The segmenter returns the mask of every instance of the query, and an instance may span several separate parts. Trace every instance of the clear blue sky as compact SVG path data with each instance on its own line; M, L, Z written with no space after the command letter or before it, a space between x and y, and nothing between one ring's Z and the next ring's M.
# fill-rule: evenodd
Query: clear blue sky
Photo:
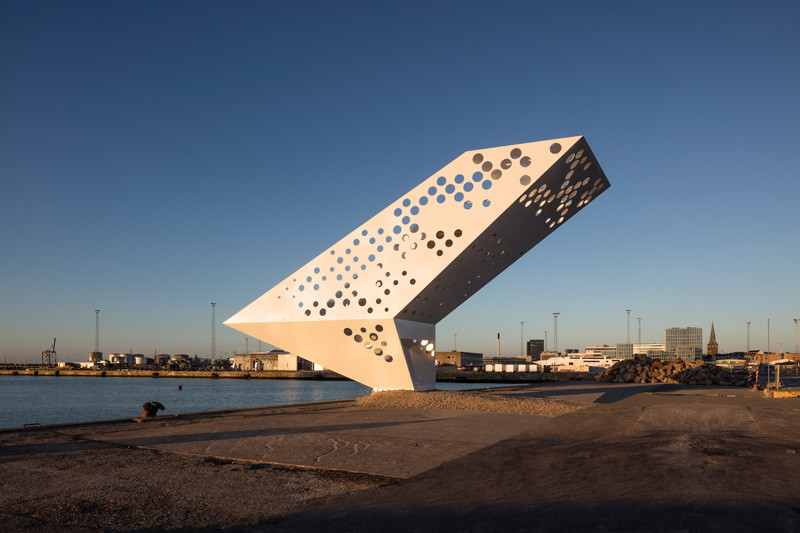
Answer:
M459 348L494 354L496 332L503 333L503 355L518 354L522 320L526 338L552 336L552 312L559 311L559 348L625 341L627 308L643 320L643 342L662 342L666 326L701 326L706 340L713 318L722 351L745 349L746 321L752 321L752 348L766 348L766 318L772 319L772 348L794 348L794 318L800 318L800 126L800 38L796 28L800 12L797 2L669 2L280 2L3 2L0 7L0 358L35 361L56 336L59 360L85 360L94 343L94 308L101 309L101 351L210 353L210 301L216 301L220 323L465 150L585 134L613 187L438 325L438 349L450 349L456 331ZM244 336L218 324L217 353L244 350Z

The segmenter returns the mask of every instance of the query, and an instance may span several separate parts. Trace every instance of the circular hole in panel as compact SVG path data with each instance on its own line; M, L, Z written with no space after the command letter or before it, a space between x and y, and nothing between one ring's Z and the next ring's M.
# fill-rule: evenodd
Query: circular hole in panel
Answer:
M426 197L421 197L419 201L419 204L423 206L427 204L428 202L428 198Z
M527 202L526 201L524 207L529 207L532 202L533 201L529 199Z
M368 232L366 229L362 231L362 236L366 236L368 233Z
M588 170L590 167L592 163L591 161L587 163L586 164L583 168L584 171Z
M428 188L428 194L431 196L435 195L437 191L437 188L432 186Z
M442 176L441 175L438 179L437 177L437 185L442 186L446 183L446 178Z
M437 202L441 204L442 203L445 201L446 197L443 195L439 195L437 198Z
M454 180L456 184L461 184L464 180L464 176L461 174L459 174L455 176Z
M380 245L377 247L377 251L380 252L384 251L382 250L384 249L382 245Z
M464 208L467 209L471 209L472 205L472 202L468 201L467 200L464 204Z
M473 188L473 184L470 182L466 182L463 187L465 192L470 192Z
M443 255L443 251L441 250L437 250L437 256L441 256Z
M374 308L371 307L367 308L367 312L370 313L374 312L373 311L373 309Z
M375 255L372 255L372 254L368 256L368 260L371 262L375 260Z
M444 231L440 230L436 232L436 238L440 239L444 237L445 234Z
M375 242L375 238L373 237L369 239L369 243L372 244L376 243Z
M572 162L575 158L575 154L573 153L574 154L570 154L566 160L567 165L568 164Z
M345 299L342 301L342 305L346 307L350 305L350 301L349 299Z
M524 175L520 177L520 183L523 185L527 185L531 182L531 178L527 175Z
M416 233L419 229L419 227L417 223L413 224L409 227L409 231L412 233Z
M312 281L312 277L310 276L309 276L305 279L307 279L307 282L311 282Z
M482 162L483 160L483 156L481 153L477 153L475 154L474 154L472 159L475 164L478 164Z
M551 143L550 149L551 153L556 154L560 152L561 150L561 145L558 143L553 143L552 145Z
M583 155L584 151L584 149L581 149L577 152L576 157L579 158Z
M563 222L564 218L563 216L559 218L557 223L559 223L559 224Z
M568 181L564 181L561 185L561 189L563 189L569 185L569 183Z
M404 234L402 237L402 241L407 242L409 238L409 236L408 234Z
M348 336L352 335L353 332L352 331L350 328L346 328L344 329L344 333L347 337Z
M537 216L541 214L542 210L541 208L537 210L536 215Z
M303 302L299 302L298 307L302 308L303 306Z
M453 242L453 241L449 239L445 241L445 246L448 247L452 246Z
M417 244L416 242L412 242L409 246L411 250L415 250L417 248Z
M323 316L326 314L326 310L323 308L322 307L319 311L319 313L322 317Z
M503 160L502 160L500 165L502 169L506 169L510 168L512 163L511 163L510 159L505 159Z
M336 298L341 298L343 294L342 291L337 291L335 294Z
M486 207L490 206L491 203L490 200L486 199L482 203L484 207Z
M367 305L366 304L366 300L365 298L361 298L358 300L358 304L361 306Z
M320 270L318 267L314 269L314 273L318 273L317 274L321 271Z
M335 300L331 299L329 299L327 303L327 306L330 308L334 307L335 303Z
M409 283L413 285L414 284L416 283L415 278L414 280L413 278L409 280Z
M482 182L482 188L485 190L487 190L491 188L492 184L492 182L488 180Z
M304 286L302 285L301 285L297 288L301 291L305 290L304 289Z
M472 177L472 180L475 182L480 182L483 178L483 174L480 172L475 172Z
M429 249L433 249L435 246L435 241L431 240L429 242L428 240L427 246Z
M566 180L569 180L574 174L574 170L570 170L565 177Z
M393 249L396 251L398 251L400 247L399 243L398 243L394 245L393 244Z
M411 216L412 215L417 215L419 212L419 207L417 206L415 206L410 209Z
M402 230L401 226L398 225L393 228L393 233L395 234L399 234Z
M314 301L313 304L314 307L318 307L319 303L318 301Z
M527 198L527 194L523 194L518 200L519 203L523 203L526 199Z
M531 159L529 156L525 156L520 159L520 165L523 167L528 167L531 163Z
M519 148L515 148L511 150L510 154L511 158L516 159L520 157L522 152L521 151Z
M377 341L378 339L378 335L375 333L371 333L369 336L369 338L373 341Z
M375 326L376 331L381 332L383 331L383 327L379 324Z
M362 333L366 333L367 329L365 327L361 327L360 330Z
M454 195L454 200L458 202L462 201L464 196L462 192L459 192Z
M498 169L495 169L491 174L492 179L496 179L495 180L499 179L502 175L502 171Z
M340 274L337 275L337 280L341 280L342 279L342 275Z
M449 184L445 187L445 191L447 194L451 194L453 193L455 189L455 185L451 184Z
M307 309L305 312L306 317L307 316L310 316L311 312L311 310Z
M383 286L382 285L382 281L381 280L377 280L376 282L376 286L379 287Z
M376 354L374 355L381 356L383 354L382 350L379 348L375 348L374 353Z
M365 342L365 347L366 349L371 350L372 348L372 344L368 342Z
M458 229L456 229L454 233L455 237L461 237L462 233L463 234L462 230Z
M407 224L410 222L410 217L408 216L404 216L401 220L402 224L406 225Z
M387 354L387 355L384 356L384 360L387 362L392 362L393 359L392 356Z
M396 216L400 216L402 213L402 209L398 208L397 207L394 211L394 215Z
M403 204L404 207L408 207L410 204L411 203L409 199L404 199L402 204Z
M484 172L489 172L492 168L493 166L491 162L487 161L483 163L481 167Z
M363 339L361 335L357 334L353 337L354 342L361 343Z

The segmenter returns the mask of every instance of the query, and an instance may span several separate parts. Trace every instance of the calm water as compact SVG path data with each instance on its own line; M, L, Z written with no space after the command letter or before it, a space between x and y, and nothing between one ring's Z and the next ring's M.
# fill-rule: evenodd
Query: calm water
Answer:
M140 416L143 402L159 401L167 408L159 414L170 414L355 398L369 394L370 388L352 381L188 379L22 376L0 376L0 428L17 427L27 424L51 424L132 417ZM491 386L487 384L462 384L438 383L437 389L450 390Z

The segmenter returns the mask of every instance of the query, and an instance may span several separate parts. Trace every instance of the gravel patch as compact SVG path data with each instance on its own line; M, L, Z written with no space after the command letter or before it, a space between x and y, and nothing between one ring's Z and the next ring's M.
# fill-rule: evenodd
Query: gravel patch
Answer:
M531 414L549 416L557 416L587 407L588 404L563 400L532 398L523 398L519 399L500 397L481 391L428 391L424 392L406 391L383 391L356 399L356 403L361 406L379 408L447 409L465 410L519 414Z

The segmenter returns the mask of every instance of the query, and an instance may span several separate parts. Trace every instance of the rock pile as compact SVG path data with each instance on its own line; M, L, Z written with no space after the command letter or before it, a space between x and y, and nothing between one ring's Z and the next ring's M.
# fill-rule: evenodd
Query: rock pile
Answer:
M699 361L695 362L678 360L664 361L654 360L648 357L640 355L628 360L617 362L607 370L596 377L596 381L610 383L674 383L698 385L746 386L746 381L744 379L716 366Z

